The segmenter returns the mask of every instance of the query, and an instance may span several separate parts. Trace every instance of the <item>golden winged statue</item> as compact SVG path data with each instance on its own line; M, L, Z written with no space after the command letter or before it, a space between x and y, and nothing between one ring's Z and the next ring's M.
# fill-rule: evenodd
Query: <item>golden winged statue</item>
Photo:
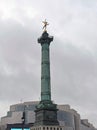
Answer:
M44 27L43 25L43 30L46 31L48 30L46 30L48 25L49 25L47 21L46 22L46 18L44 22L43 20Z

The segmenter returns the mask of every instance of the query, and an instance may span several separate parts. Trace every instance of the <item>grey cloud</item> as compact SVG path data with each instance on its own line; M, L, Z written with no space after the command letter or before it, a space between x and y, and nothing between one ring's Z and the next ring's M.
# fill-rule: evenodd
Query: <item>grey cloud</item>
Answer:
M20 25L12 22L14 24L9 26L6 25L6 27L2 24L1 26L3 25L3 32L1 32L0 45L1 51L1 55L0 74L0 91L0 99L3 100L18 100L23 97L24 99L27 98L28 94L33 100L34 95L35 96L37 100L37 96L38 98L39 96L35 94L39 89L39 87L38 89L39 84L37 81L37 77L39 82L40 80L40 75L39 71L40 69L38 66L39 63L40 65L40 61L38 60L40 56L40 52L38 52L38 44L35 43L37 42L33 40L33 33L35 36L35 32L28 30ZM26 90L30 90L32 87L32 89L32 91L28 91ZM7 31L6 33L6 28L7 26ZM8 21L9 23L11 22L9 21ZM33 89L33 88L37 88L35 89ZM16 90L17 88L17 92ZM36 92L34 92L35 90Z
M81 50L75 46L72 46L68 47L68 45L65 45L64 48L61 46L62 44L58 46L60 47L55 49L56 50L58 51L55 52L53 52L52 69L52 81L53 79L52 87L53 97L55 101L56 99L60 104L60 102L63 103L63 102L67 104L68 103L72 105L70 106L74 106L75 109L77 105L77 111L79 108L79 112L83 109L85 110L82 112L86 113L85 112L87 113L87 110L91 110L88 112L92 113L93 109L96 113L96 102L97 97L96 96L97 84L96 80L97 74L96 65L97 67L97 62L95 58L95 57L92 56L91 52L89 52ZM58 49L59 49L59 51L57 50ZM60 52L62 51L63 53ZM91 118L92 120L92 115ZM59 42L60 44L60 41ZM57 96L57 99L56 98ZM84 105L84 108L83 107Z

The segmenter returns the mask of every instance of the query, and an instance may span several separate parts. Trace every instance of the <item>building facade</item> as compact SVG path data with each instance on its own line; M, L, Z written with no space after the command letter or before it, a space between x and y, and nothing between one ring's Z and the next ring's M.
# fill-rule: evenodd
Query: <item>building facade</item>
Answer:
M23 113L24 111L25 113L25 124L34 124L35 120L35 109L39 102L38 101L34 101L32 102L26 102L13 105L10 106L10 110L7 113L7 115L1 118L0 127L1 130L5 130L7 126L7 124L22 124L23 120L22 121ZM59 110L57 113L57 117L60 125L59 125L62 130L64 129L65 130L97 130L92 124L87 121L89 120L84 119L80 119L80 115L73 109L71 109L69 105L57 105L57 107ZM57 126L53 126L52 130L55 128L55 130L57 129ZM47 127L46 125L45 127ZM41 129L42 130L42 126ZM33 129L35 129L34 127Z

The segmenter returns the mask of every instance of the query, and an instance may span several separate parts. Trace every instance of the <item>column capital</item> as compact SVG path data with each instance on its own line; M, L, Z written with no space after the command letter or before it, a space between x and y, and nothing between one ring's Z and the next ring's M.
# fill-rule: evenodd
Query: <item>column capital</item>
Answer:
M53 36L49 36L49 35L46 30L45 32L43 32L41 37L39 38L38 39L38 43L42 44L40 45L45 44L50 44L51 41L53 41Z

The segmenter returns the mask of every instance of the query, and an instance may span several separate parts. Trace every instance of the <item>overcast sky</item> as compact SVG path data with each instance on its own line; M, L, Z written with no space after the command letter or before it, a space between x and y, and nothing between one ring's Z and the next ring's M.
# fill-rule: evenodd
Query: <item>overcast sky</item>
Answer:
M25 101L40 100L40 94L41 60L41 46L37 42L37 38L41 37L42 31L42 22L45 18L49 21L48 32L51 36L54 36L54 41L50 44L51 70L52 98L55 103L62 104L68 104L74 109L78 111L82 118L86 118L97 127L97 0L0 0L0 117L5 116L8 110L10 105L20 103L21 99L25 102Z

